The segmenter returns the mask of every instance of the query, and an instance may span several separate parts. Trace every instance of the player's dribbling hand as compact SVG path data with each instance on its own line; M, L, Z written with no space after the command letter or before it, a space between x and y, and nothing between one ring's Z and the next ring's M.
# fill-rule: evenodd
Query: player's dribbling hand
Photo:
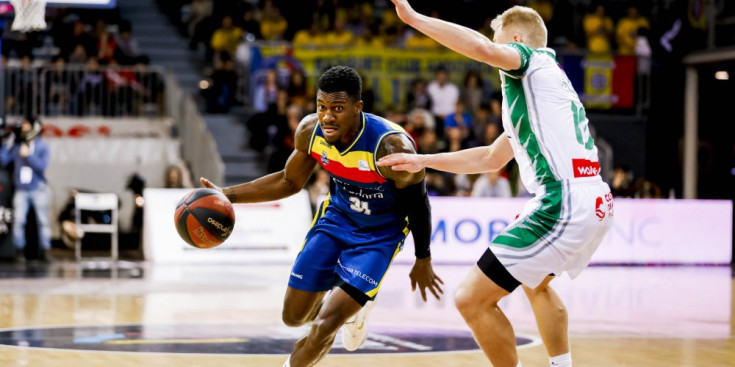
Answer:
M425 166L421 161L420 156L415 154L399 153L395 153L381 158L378 160L377 165L383 167L388 166L395 171L406 171L414 173L419 171L425 168Z
M412 291L415 291L418 285L423 301L427 302L426 291L427 287L434 296L438 301L443 291L441 287L444 283L433 271L433 268L431 264L431 257L423 259L417 259L409 274L410 280L411 278Z
M201 177L200 180L201 184L206 188L208 188L212 189L222 192L224 191L218 186L214 184L205 178Z

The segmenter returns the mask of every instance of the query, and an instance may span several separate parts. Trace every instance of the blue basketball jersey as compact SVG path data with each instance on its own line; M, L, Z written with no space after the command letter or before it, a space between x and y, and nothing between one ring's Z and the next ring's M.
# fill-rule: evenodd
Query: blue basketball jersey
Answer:
M325 140L319 123L315 125L308 152L330 175L330 196L326 213L333 211L347 219L339 225L348 226L350 230L375 234L399 231L407 233L406 227L407 223L405 215L395 208L396 188L393 182L384 177L375 163L378 148L385 137L392 134L402 134L409 136L400 126L381 117L367 113L361 113L362 127L350 146L341 151Z

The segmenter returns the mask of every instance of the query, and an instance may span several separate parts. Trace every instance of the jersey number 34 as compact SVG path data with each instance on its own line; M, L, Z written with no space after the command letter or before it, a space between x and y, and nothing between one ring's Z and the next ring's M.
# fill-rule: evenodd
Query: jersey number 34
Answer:
M351 202L350 209L351 209L359 213L362 213L366 215L370 215L371 213L367 201L361 201L359 198L355 197L350 197L349 200Z

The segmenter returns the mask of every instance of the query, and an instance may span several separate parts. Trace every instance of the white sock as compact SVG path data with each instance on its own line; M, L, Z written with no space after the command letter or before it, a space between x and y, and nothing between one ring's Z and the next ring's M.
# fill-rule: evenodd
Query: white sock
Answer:
M283 367L290 367L290 354L289 356L283 365Z
M572 367L572 363L571 352L552 357L550 357L550 366L553 367Z

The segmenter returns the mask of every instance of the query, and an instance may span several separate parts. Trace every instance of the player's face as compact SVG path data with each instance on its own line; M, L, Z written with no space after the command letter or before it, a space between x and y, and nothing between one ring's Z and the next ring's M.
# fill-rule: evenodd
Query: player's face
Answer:
M333 144L340 142L347 144L359 127L360 122L359 118L362 107L362 101L354 101L344 92L327 93L320 90L317 93L317 112L321 128L325 139L328 143Z

